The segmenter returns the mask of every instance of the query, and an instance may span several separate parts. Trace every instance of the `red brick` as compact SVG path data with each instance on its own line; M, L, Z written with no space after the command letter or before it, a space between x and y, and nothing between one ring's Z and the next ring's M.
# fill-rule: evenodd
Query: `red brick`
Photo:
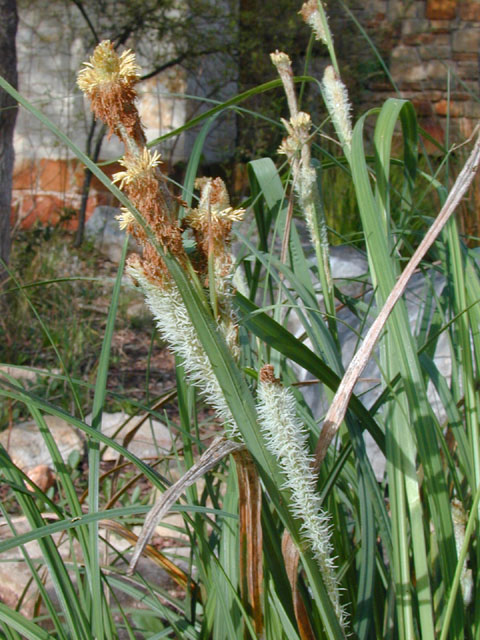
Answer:
M450 20L437 20L430 20L430 29L436 34L447 34L451 32L452 26Z
M426 17L431 20L450 20L456 17L456 7L457 3L456 0L427 0L426 13Z
M412 98L411 101L418 116L429 116L433 115L433 110L431 102L420 98Z
M443 99L435 104L435 112L440 116L447 116L448 113L452 117L459 117L465 115L465 103L458 103L444 99Z
M458 6L458 13L461 20L468 21L480 21L480 2L469 2L466 0L462 0Z
M455 52L451 54L451 59L455 61L472 61L476 62L478 59L478 54L476 53L460 52Z
M438 101L442 98L444 94L442 91L434 90L425 90L421 89L418 93L413 93L409 95L403 95L405 97L413 102L415 101L423 101L432 104Z
M440 124L434 119L425 118L427 119L421 119L420 123L421 127L433 138L438 141L443 146L445 141L445 136L444 131ZM442 152L431 142L425 138L421 137L425 146L426 152L430 155L442 155Z
M455 92L451 93L451 100L455 101L456 102L461 102L466 101L471 99L472 97L471 95L467 93L458 92Z
M429 21L425 19L420 19L417 18L413 19L404 19L401 23L402 39L409 36L417 35L422 34L429 34L431 25Z
M47 191L55 191L61 193L65 193L77 190L82 181L83 171L81 166L76 160L61 160L41 159L38 163L38 176L39 180L38 185L40 190Z
M435 43L431 43L433 44L423 45L418 48L421 59L426 61L429 60L448 60L451 56L451 48L447 45L438 45Z
M27 160L17 163L14 170L12 208L12 224L19 220L22 227L29 227L36 221L46 224L58 225L62 216L62 210L67 207L79 210L81 199L80 194L84 176L84 166L76 159L69 160L51 159L45 158L36 161ZM97 205L118 205L117 201L99 179L93 178L87 205L87 219ZM118 163L113 163L101 168L110 179L114 173L123 169ZM61 224L64 228L75 229L78 221L74 218Z
M434 38L434 34L430 33L421 33L415 34L407 35L402 38L402 44L410 46L415 45L420 45L426 43L431 43Z
M470 27L459 29L453 32L452 39L452 48L453 52L478 54L478 51L480 43L480 35L478 27Z
M462 80L467 81L467 85L469 80L473 82L471 84L472 90L476 93L478 90L478 81L479 77L478 62L470 60L461 60L457 62L456 69L458 75Z
M83 173L81 166L78 162L72 160L68 161L44 158L37 161L28 160L22 162L14 168L13 188L18 189L37 190L62 193L77 190L80 184Z
M67 192L69 183L68 176L68 169L64 162L57 160L42 159L39 163L38 173L39 175L39 189L42 191L48 191Z
M27 160L15 166L13 174L13 189L31 189L35 187L36 176L35 165L34 161Z
M391 91L392 87L391 83L387 80L373 80L368 83L368 90L378 93L382 93Z
M379 12L373 16L368 19L365 24L365 27L370 30L371 29L376 29L383 25L386 19L386 17L385 13L383 13Z
M65 200L55 196L47 195L32 196L28 195L21 198L20 208L18 211L18 217L21 228L29 228L37 221L46 224L57 224L60 218L60 211L66 204Z
M117 162L115 162L110 164L100 167L103 172L111 179L114 174L120 171L122 171L125 169ZM101 191L105 191L108 189L93 175L91 184L92 188Z

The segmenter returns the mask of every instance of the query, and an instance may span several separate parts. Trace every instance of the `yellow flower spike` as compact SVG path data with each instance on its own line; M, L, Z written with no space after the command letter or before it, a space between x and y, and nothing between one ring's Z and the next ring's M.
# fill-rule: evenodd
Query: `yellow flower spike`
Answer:
M162 163L160 154L156 151L152 153L146 148L144 148L142 154L139 156L128 155L121 159L120 163L126 170L113 174L113 182L118 182L121 189L126 185L134 183L151 176L153 169Z
M271 53L270 56L272 62L277 68L281 67L289 71L291 70L291 61L289 57L286 53L277 50Z
M245 209L233 209L230 205L228 194L224 182L219 178L200 178L195 181L195 188L200 189L200 196L198 208L191 210L188 217L188 220L192 228L199 228L209 223L215 225L216 222L236 222L242 220L245 213Z
M135 54L128 50L119 55L114 49L113 45L109 40L105 40L98 45L95 50L89 61L84 63L85 67L78 73L77 83L80 89L88 95L94 91L118 83L125 85L133 86L138 80L140 76L140 68L136 63Z
M245 209L240 208L238 209L234 209L231 207L229 207L217 213L218 216L224 218L222 219L228 220L232 222L237 222L242 220L245 214Z
M300 111L288 121L281 119L288 133L288 137L283 140L278 150L278 153L286 155L290 161L295 155L300 153L305 144L307 143L311 126L311 119L309 114Z
M118 221L120 230L126 229L133 223L135 223L135 219L133 215L126 207L122 207L119 215L115 216L115 219Z

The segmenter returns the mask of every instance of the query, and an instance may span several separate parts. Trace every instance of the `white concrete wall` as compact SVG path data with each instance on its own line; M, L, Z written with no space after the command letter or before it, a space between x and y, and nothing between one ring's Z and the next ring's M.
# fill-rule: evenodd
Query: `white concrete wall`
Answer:
M76 86L76 75L82 63L92 53L85 48L85 22L72 2L68 0L19 0L19 27L17 37L19 84L21 93L48 117L84 151L89 120L89 112L82 95ZM236 83L223 75L235 73L220 56L209 56L200 61L197 70L189 77L183 67L173 67L138 85L139 108L146 130L147 139L152 140L182 125L195 113L198 102L187 100L181 95L187 93L202 96L225 98L235 94ZM16 125L15 142L17 163L45 158L65 161L74 156L43 125L22 108ZM231 141L235 134L235 121L231 114L217 127L206 148L205 158L207 162L218 162L232 153ZM160 150L168 162L187 161L195 135L189 134L167 140L161 145ZM113 138L102 146L101 159L117 158L122 152L121 145ZM220 92L215 95L215 87L220 74L222 78Z

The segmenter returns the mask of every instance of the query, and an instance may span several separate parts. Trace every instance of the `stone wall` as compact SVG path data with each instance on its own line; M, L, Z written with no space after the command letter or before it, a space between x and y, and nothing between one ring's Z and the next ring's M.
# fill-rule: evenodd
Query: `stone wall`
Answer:
M388 68L391 81L352 21L334 0L330 0L328 9L342 68L354 101L356 116L371 105L378 105L388 97L399 95L412 100L424 129L441 144L463 141L470 136L480 116L479 88L480 0L373 0L369 2L350 0L346 4L377 47ZM79 17L72 3L66 0L37 0L33 7L25 0L19 0L20 25L17 38L20 90L84 150L88 127L88 109L75 85L76 73L85 56L85 48L79 33ZM83 171L70 151L24 110L20 110L15 137L16 159L14 190L14 218L26 225L38 218L54 222L69 209L79 209ZM182 125L196 112L198 101L188 101L180 94L187 93L225 99L237 92L236 69L225 69L221 55L203 60L196 74L188 74L178 66L139 85L140 110L146 126L147 139L153 139ZM204 150L207 162L219 162L233 152L236 128L235 115L231 113L212 133ZM187 162L195 137L190 133L165 143L160 150L170 165ZM112 204L110 195L100 184L94 182L88 207L88 214L99 204ZM119 144L112 139L102 149L102 160L118 158L122 152ZM220 92L214 93L214 80L220 69L227 77ZM425 141L429 153L435 154L437 150L427 137ZM316 63L320 70L324 62L319 46ZM104 169L111 175L117 168L115 164ZM293 17L304 30L299 18ZM391 79L399 91L394 90Z
M89 107L76 85L76 75L82 64L93 52L85 46L85 24L73 2L66 0L18 0L19 20L17 47L20 92L38 108L84 152L90 121ZM54 225L66 215L80 208L83 170L72 151L55 137L43 124L24 109L20 109L15 132L15 150L16 156L13 190L12 224L27 227L37 220ZM183 125L202 108L201 99L212 92L212 73L219 75L232 73L224 60L216 58L212 69L206 56L194 82L183 66L173 66L138 85L138 104L147 139L152 140L169 133ZM194 140L193 135L184 135L162 141L158 148L168 167L188 160ZM94 178L87 206L87 219L96 206L113 204L111 194ZM212 133L218 140L235 138L235 120L231 117L216 120ZM104 162L117 160L123 153L122 145L114 137L103 141L100 159ZM216 143L205 148L208 162L220 162L231 150ZM221 97L226 99L237 92L233 73L232 78L224 78ZM109 177L119 169L118 162L101 166ZM139 57L139 64L147 70L146 61ZM184 98L190 93L194 93L196 100ZM66 226L76 227L74 217ZM161 50L162 44L157 42L151 45Z
M365 103L377 105L390 96L400 95L412 101L415 107L423 128L442 144L447 140L447 125L449 142L462 142L471 135L480 117L479 85L480 23L480 2L476 0L413 0L406 2L399 0L376 0L357 6L351 6L353 11L379 49L388 66L391 77L396 86L398 94L383 72L365 81L363 97ZM427 142L428 151L435 154L435 147Z

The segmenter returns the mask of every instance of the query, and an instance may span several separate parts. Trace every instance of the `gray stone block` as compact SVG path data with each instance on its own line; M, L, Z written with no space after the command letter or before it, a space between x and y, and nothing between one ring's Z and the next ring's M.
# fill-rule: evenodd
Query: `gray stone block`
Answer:
M109 206L97 206L92 215L86 223L85 228L85 236L92 241L97 249L114 263L119 263L126 235L125 231L120 230L118 222L114 217L121 212L117 208ZM138 250L138 246L132 238L129 238L129 250Z
M332 273L335 285L344 293L353 297L361 298L366 308L372 301L373 289L367 277L368 265L365 255L353 247L332 247L331 259ZM422 273L414 274L404 295L410 325L414 334L424 309L425 300L431 295L432 287L438 297L445 286L445 280L441 274L432 272L427 279ZM371 316L365 324L344 306L339 312L338 334L342 350L343 367L347 368L359 345L359 334L365 336L376 315L374 302ZM372 406L382 392L380 371L377 364L379 353L377 348L363 372L354 392L360 398L367 408ZM328 409L329 401L324 392L321 384L317 385L306 385L302 390L305 399L316 419L321 420ZM442 334L437 343L434 359L441 375L448 379L451 375L451 356L449 342L446 335ZM382 478L384 470L384 457L368 434L366 440L368 453L378 479ZM428 386L427 393L433 410L439 420L444 420L445 412L432 385ZM290 318L289 329L298 337L304 334L304 328L296 315ZM293 364L293 368L300 381L312 380L311 374ZM305 341L306 345L311 348L311 344Z

